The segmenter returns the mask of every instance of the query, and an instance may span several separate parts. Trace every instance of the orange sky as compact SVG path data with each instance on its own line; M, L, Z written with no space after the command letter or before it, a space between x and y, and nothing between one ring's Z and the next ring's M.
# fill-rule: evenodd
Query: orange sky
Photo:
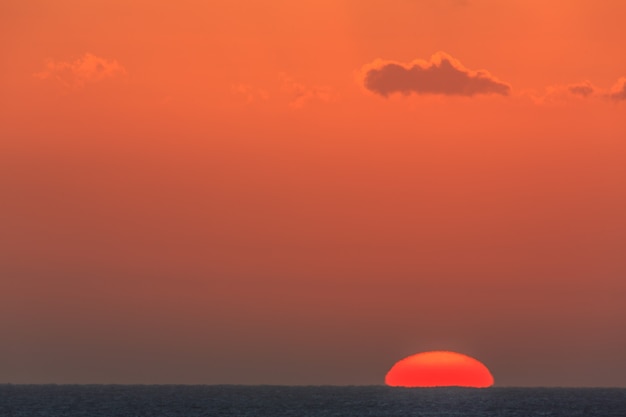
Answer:
M621 1L457 0L148 1L8 0L0 5L0 329L0 382L359 384L380 384L395 361L422 350L443 349L467 353L488 365L497 385L626 386L626 280L626 56L623 52L625 3Z

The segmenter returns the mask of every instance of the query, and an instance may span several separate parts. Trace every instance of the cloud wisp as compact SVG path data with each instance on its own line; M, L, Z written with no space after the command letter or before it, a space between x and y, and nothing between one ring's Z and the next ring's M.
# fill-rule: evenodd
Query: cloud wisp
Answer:
M74 89L83 87L87 84L101 81L105 79L120 76L126 73L125 69L115 60L108 60L89 53L87 53L73 61L48 61L44 70L35 74L35 77L42 79L50 79L58 81L65 87Z
M597 87L589 81L585 81L578 83L566 85L559 85L547 87L546 95L535 98L538 103L587 99L598 99L618 101L626 101L626 77L620 77L617 81L610 89L605 89Z
M334 99L333 91L329 87L323 86L313 86L300 83L289 77L284 74L281 74L283 80L281 88L282 91L290 96L289 106L293 108L301 108L308 102L316 100L324 102L328 102Z
M467 68L451 56L442 52L437 52L429 61L417 60L407 64L391 61L378 60L363 67L361 71L363 85L367 90L384 97L398 92L404 95L417 94L428 94L471 97L477 95L499 95L506 96L511 93L511 86L499 80L484 70L473 71Z
M611 89L609 93L609 96L611 99L619 101L626 100L626 77L620 77L617 82Z
M245 98L247 103L251 103L257 101L267 101L270 97L269 93L265 89L256 88L252 85L248 84L240 83L232 86L232 92Z
M602 96L602 90L595 86L589 81L582 81L582 82L563 85L555 85L546 87L545 93L538 95L531 95L538 104L554 102L562 102L574 100L583 100Z
M567 91L571 94L582 97L588 97L596 93L597 89L592 83L588 81L584 81L584 82L576 84L572 84L567 86Z

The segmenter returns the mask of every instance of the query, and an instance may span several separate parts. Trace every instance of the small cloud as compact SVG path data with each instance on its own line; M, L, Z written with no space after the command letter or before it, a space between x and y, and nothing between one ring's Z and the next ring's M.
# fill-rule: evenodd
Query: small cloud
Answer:
M597 99L621 101L626 101L626 77L620 77L610 90L597 87L589 81L585 81L580 83L574 84L548 87L545 94L541 96L534 96L535 101L540 104L549 102L564 101L579 99Z
M598 95L601 91L589 81L583 81L583 82L565 85L556 85L547 87L545 93L542 95L535 96L535 100L538 104L543 103L559 101L567 101L581 99L587 99Z
M73 61L48 61L44 70L38 73L34 74L36 78L56 80L68 88L82 88L85 84L98 82L108 78L119 76L126 73L125 69L115 60L108 60L89 53L86 53L81 57Z
M288 77L283 74L283 81L281 89L291 96L290 106L294 108L302 108L308 101L317 100L328 102L334 98L332 91L329 87L321 86L308 86L304 84L296 82L292 78Z
M365 88L384 97L394 93L411 94L433 94L459 96L472 96L482 94L496 94L506 96L511 93L511 86L493 77L489 72L482 70L476 71L465 68L462 64L452 57L440 51L431 57L430 61L416 60L408 64L379 60L364 66L361 71L363 84Z
M622 100L626 100L626 77L620 77L617 82L611 89L609 93L609 96L611 99L620 101Z
M265 90L253 87L252 85L240 83L232 86L232 92L241 96L245 97L247 103L251 103L260 100L265 101L269 99L269 93Z
M567 86L567 91L572 94L578 96L583 97L587 97L595 93L597 90L590 81L586 81L578 84L572 84Z

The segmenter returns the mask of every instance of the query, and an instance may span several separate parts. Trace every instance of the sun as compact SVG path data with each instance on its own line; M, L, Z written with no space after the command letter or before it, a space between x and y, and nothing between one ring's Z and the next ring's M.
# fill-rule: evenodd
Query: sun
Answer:
M404 387L433 387L452 386L482 388L493 386L494 379L488 368L481 362L469 356L459 353L448 351L429 351L412 355L397 362L387 373L385 379L386 385Z

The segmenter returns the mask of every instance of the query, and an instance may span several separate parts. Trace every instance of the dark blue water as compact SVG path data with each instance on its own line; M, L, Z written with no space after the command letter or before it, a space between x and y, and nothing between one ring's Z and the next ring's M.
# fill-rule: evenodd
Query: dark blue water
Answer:
M310 387L266 386L189 386L173 385L151 386L105 385L0 385L0 417L73 416L81 417L150 416L184 417L205 416L419 416L428 417L493 416L626 417L626 389L503 388L475 389L454 388L407 389L378 386L343 387L332 386Z

